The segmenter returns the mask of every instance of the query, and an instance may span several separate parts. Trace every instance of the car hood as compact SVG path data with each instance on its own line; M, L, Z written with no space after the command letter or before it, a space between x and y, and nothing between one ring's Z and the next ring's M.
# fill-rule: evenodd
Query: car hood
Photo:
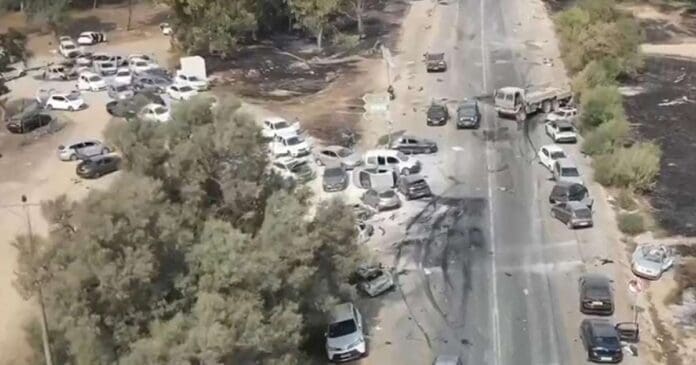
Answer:
M571 183L575 183L579 184L584 185L584 182L581 177L560 177L559 180Z
M350 334L338 337L330 338L327 337L327 346L334 348L347 349L349 345L350 345L363 338L359 331L357 331Z
M633 256L633 262L637 270L658 274L662 271L662 267L661 263L649 260L645 258L642 255L638 254Z
M347 179L347 175L340 176L332 175L328 175L330 176L325 176L324 175L323 180L325 184L330 185L342 183Z

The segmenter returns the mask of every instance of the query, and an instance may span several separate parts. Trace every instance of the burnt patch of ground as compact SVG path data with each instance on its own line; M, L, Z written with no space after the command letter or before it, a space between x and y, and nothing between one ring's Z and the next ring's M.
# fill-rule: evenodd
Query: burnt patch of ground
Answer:
M656 220L669 234L691 236L696 236L696 184L696 121L693 116L696 105L696 63L691 61L664 57L648 57L646 61L646 68L637 85L645 90L641 93L625 97L625 105L629 119L633 123L637 124L636 132L646 139L655 141L661 146L663 154L660 173L655 187L648 196L651 205L655 210Z
M544 4L545 3L547 8L552 12L557 12L565 10L569 8L575 4L577 2L574 0L544 0Z
M646 43L668 43L675 42L676 38L693 35L691 33L667 21L654 19L640 19L640 25L644 31Z

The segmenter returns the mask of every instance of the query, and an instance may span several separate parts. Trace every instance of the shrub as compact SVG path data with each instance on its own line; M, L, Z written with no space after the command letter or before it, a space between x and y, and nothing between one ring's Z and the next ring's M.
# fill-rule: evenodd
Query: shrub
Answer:
M602 124L597 128L586 134L582 144L582 152L588 155L595 155L611 153L615 147L623 142L627 136L630 128L628 122L624 119L615 119Z
M592 61L579 73L573 78L572 85L574 91L581 95L586 90L600 86L614 85L616 82L616 78L621 74L620 63L614 58L604 58L604 59Z
M636 235L641 233L645 231L644 222L643 218L640 214L634 213L620 213L617 218L618 223L618 227L620 230L622 232L629 235Z
M353 49L359 45L360 39L359 35L348 34L344 33L336 33L332 39L332 45L339 50L343 51L347 51Z
M594 176L596 181L605 186L613 186L625 188L629 188L640 191L647 191L651 189L659 172L661 153L659 147L653 143L638 143L628 148L619 148L610 153L597 156L594 162L595 173Z
M616 86L600 86L589 90L582 94L581 103L583 112L581 118L582 128L588 130L595 128L608 121L614 119L624 119L623 101L622 97Z
M628 189L621 189L616 197L616 201L620 209L627 211L632 211L637 208L637 204L633 196L632 192Z

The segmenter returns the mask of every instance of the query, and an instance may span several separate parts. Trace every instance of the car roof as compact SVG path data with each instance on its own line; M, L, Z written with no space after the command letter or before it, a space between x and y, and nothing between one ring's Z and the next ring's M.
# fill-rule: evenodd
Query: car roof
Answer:
M598 273L587 273L582 276L582 278L585 283L591 286L600 285L609 285L611 280L610 278L605 275Z
M297 161L299 160L295 158L290 156L282 156L275 159L277 163L278 162L284 164L289 164L293 162Z
M559 164L561 168L568 167L573 167L577 168L577 167L573 160L572 160L568 158L560 158L562 159L557 159L556 162L557 163Z
M546 149L552 152L565 152L562 147L559 146L555 144L548 144L550 145L545 145L541 147Z
M594 335L603 337L606 336L617 336L616 330L613 324L607 319L592 318L590 319L584 319L589 323L592 328Z
M332 323L340 322L343 321L348 320L353 318L353 304L349 302L345 302L347 303L342 303L335 306L331 311L329 316Z
M411 175L401 176L403 177L399 178L408 183L420 180L424 180L424 177L418 174L409 174Z
M408 134L404 134L399 137L401 139L408 139L423 140L423 138Z
M568 201L567 204L571 209L576 210L585 209L589 209L586 204L583 203L578 201Z
M459 108L466 107L472 107L477 105L477 101L474 99L465 99L459 104Z
M265 118L265 121L272 123L283 122L287 122L287 120L286 119L281 117L272 116L270 117Z
M562 127L571 127L573 126L569 121L565 120L560 120L556 122L557 126Z
M342 146L336 145L331 145L329 146L323 147L322 150L327 151L332 151L336 152L345 149L349 149L347 148Z
M96 139L72 139L74 140L70 140L66 145L67 146L69 146L80 143L91 142L101 143L102 142Z

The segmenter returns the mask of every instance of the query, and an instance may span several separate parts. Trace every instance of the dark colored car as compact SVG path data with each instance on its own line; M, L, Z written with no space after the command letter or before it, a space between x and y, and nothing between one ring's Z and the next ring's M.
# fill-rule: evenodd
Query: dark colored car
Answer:
M418 198L428 197L432 195L431 191L426 181L422 176L415 174L401 177L398 182L397 189L405 196L407 200L420 199Z
M445 105L434 102L429 106L426 115L427 119L426 121L428 126L436 125L441 126L446 124L449 117L448 109Z
M125 118L130 118L135 117L137 113L139 113L144 106L153 103L165 106L164 100L158 95L153 92L147 91L141 91L136 93L134 97L121 100L115 100L107 103L106 108L108 113L113 116Z
M613 291L610 279L604 275L598 274L584 274L579 280L580 307L580 311L585 314L612 315L614 311L613 295Z
M97 178L118 170L120 165L120 157L113 155L97 155L84 160L77 165L76 170L77 175L83 178Z
M561 203L554 205L551 209L551 215L565 224L570 228L573 229L581 227L593 227L592 212L585 204L575 201L568 201L570 202Z
M338 166L334 167L329 167L325 168L323 175L322 185L324 191L329 192L333 192L342 191L346 189L348 185L348 175L345 170L342 166Z
M146 75L139 75L134 77L133 82L133 87L135 91L145 90L159 93L163 93L168 86L172 84L172 79L164 76L154 75L144 74Z
M27 133L47 125L50 124L53 119L51 115L35 112L11 117L9 121L6 124L6 128L9 132L19 134Z
M591 209L593 205L593 199L589 195L587 188L581 184L563 181L560 181L554 186L549 196L549 203L551 204L564 203L570 201L576 201L582 203Z
M426 71L429 72L443 72L447 70L447 66L446 62L444 58L445 54L443 53L425 53Z
M593 362L610 363L617 363L621 362L623 358L622 347L618 331L612 323L604 319L584 319L581 324L580 329L580 336L585 349L587 353L588 360Z
M458 129L463 128L479 128L481 116L477 100L466 100L458 106L457 110L457 114L456 125Z
M434 153L438 151L438 145L433 141L423 138L416 137L408 135L402 135L402 136L395 138L392 142L390 146L391 149L398 150L406 154Z

